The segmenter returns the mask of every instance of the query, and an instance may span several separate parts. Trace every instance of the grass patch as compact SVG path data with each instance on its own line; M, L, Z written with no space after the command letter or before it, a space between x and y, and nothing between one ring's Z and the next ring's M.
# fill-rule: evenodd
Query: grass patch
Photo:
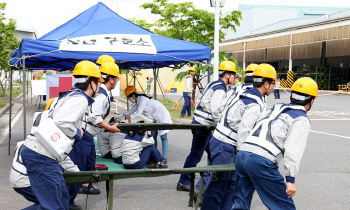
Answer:
M23 91L23 89L21 88L13 88L12 91L12 98L14 98L21 94ZM4 95L1 91L0 96L0 97L4 97L9 98L10 96L10 90L9 88L5 94Z
M176 104L178 102L172 101L174 100L169 100L161 98L157 98L157 102L158 101L163 104L170 113L170 116L174 118L180 118L181 113L184 103L181 103L180 101L180 106L179 110L172 111L172 109ZM186 114L185 118L181 118L184 119L193 120L193 114L195 109L192 105L191 107L191 111L192 115L191 117L186 116L188 115ZM120 90L120 94L119 98L126 100L127 99L124 93L124 90Z
M4 100L0 99L0 109L4 107L5 105L9 103L9 101Z

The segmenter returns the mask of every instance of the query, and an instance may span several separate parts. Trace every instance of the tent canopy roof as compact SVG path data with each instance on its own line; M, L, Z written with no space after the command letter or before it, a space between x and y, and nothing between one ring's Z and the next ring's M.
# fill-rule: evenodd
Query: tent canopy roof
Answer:
M19 48L11 54L10 65L16 64L23 65L22 60L17 59L26 56L25 64L28 69L43 69L64 70L73 68L76 63L82 60L87 60L96 61L100 55L107 54L114 57L120 67L126 69L138 69L169 66L184 62L193 61L202 61L211 59L211 49L208 45L204 45L170 38L161 36L153 33L121 17L104 4L101 1L69 21L36 40L30 39L23 39ZM99 49L95 48L100 42L99 37L104 38L104 42L110 41L110 45L114 48L108 48L103 47ZM78 46L86 50L81 50L62 48L62 44L75 47ZM153 51L142 52L136 49L146 48L143 46L149 46L153 47ZM133 52L126 44L138 45ZM149 40L150 45L144 45L141 41L145 40L145 38ZM113 45L119 42L119 45Z

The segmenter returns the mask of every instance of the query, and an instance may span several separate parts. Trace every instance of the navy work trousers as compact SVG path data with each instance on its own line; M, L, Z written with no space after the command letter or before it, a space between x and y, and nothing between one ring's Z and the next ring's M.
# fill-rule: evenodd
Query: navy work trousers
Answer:
M14 190L25 198L29 201L34 203L34 204L30 206L23 209L21 210L37 210L39 208L40 204L33 191L30 185L29 187L21 188L13 188Z
M84 136L77 142L72 150L69 155L69 156L75 165L77 165L80 171L91 171L95 170L96 156L95 145L93 139L93 137L89 132L85 131ZM74 200L76 197L79 191L79 189L81 185L74 185L69 187L70 202L70 206L74 205Z
M205 189L201 210L230 210L233 206L233 202L235 191L236 172L221 172L219 173L214 173L209 176L209 181L206 186L206 191ZM209 144L212 156L211 165L234 164L236 156L237 150L236 146L217 140L215 137L212 137Z
M237 179L236 182L236 194L234 198L235 205L234 209L241 210L246 210L250 209L251 202L254 191L256 190L262 201L268 209L275 210L285 209L292 210L296 209L292 198L288 198L286 191L287 186L286 185L283 178L278 169L278 165L267 159L259 155L244 151L239 151L237 155L236 162Z
M186 159L183 169L184 168L196 167L199 162L200 162L205 150L207 152L209 160L211 159L211 155L209 148L209 141L212 137L212 132L209 130L193 130L193 137L191 149L190 153ZM191 183L191 174L181 174L179 182L186 185L190 185ZM200 123L193 119L192 123L190 124L200 124Z
M187 111L189 117L190 115L191 117L191 103L190 99L192 99L186 94L188 94L187 92L183 92L184 101L185 101L184 105L181 112L181 116L184 117L186 114Z
M46 156L40 154L24 146L21 153L22 158L23 162L27 169L28 176L31 184L31 187L36 197L40 204L39 209L69 210L69 196L64 178L63 177L61 168L57 161Z

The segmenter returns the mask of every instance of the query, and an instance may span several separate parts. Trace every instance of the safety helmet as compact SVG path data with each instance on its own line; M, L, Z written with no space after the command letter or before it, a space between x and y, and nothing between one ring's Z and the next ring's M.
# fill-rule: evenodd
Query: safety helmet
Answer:
M102 78L107 78L107 76L106 75L109 75L114 76L118 78L119 78L119 66L117 64L109 62L106 62L102 64L100 68ZM107 74L105 75L103 74Z
M96 63L101 65L106 62L110 62L115 63L115 59L112 57L108 55L101 55L96 62Z
M258 65L254 71L253 74L254 77L260 77L273 79L275 81L277 77L277 74L275 68L269 64L264 63L259 65Z
M251 64L245 69L244 74L247 76L252 76L253 71L258 67L258 64ZM247 75L247 73L249 74L251 75Z
M135 92L136 92L136 88L133 86L129 86L124 90L126 97L129 97L129 95Z
M189 71L196 71L195 67L191 67L190 66Z
M100 82L104 82L104 81L101 76L101 73L97 65L94 63L90 61L85 60L83 61L82 61L77 64L76 65L73 72L73 76L80 76L93 77L98 78L99 83ZM89 79L87 78L76 78L76 83L83 83L87 81Z
M236 64L234 62L230 61L225 61L221 62L221 63L219 67L219 71L224 71L235 72L236 74Z
M292 85L291 90L294 91L312 96L313 96L316 98L318 98L318 86L317 84L312 78L308 77L303 77L301 78L300 78Z

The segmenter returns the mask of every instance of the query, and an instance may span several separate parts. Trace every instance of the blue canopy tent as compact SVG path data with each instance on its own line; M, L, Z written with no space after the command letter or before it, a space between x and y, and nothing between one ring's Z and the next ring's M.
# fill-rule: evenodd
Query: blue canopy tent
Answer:
M23 68L23 81L26 80L25 75L27 69L67 70L73 68L75 64L82 60L87 60L96 61L100 55L107 54L113 57L121 69L126 69L137 70L154 68L154 85L156 90L156 78L160 67L172 66L179 69L179 64L183 64L190 61L194 61L207 64L211 61L211 49L208 45L204 45L170 38L161 36L153 33L121 17L104 4L99 2L69 21L36 40L26 38L21 41L20 47L11 53L10 61L10 65L17 68ZM24 135L24 139L26 136L26 126L25 95L23 95ZM23 90L25 93L25 83L23 83ZM10 112L10 129L11 127L11 110ZM11 138L11 129L9 135L9 142ZM11 82L12 80L12 70L11 72Z

